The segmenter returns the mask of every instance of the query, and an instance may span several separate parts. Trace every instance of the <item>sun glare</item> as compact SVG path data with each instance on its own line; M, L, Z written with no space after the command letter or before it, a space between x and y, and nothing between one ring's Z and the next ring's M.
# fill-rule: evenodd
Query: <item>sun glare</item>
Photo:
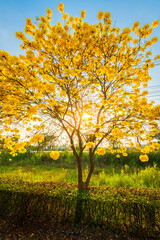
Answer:
M92 116L86 113L84 113L82 119L85 120L86 120Z

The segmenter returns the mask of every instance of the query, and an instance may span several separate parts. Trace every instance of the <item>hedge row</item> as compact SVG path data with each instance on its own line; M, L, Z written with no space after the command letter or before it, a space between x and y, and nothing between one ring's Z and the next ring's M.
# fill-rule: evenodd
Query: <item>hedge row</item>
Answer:
M108 228L121 231L121 232L126 231L133 234L153 237L158 237L160 229L160 191L151 189L132 189L100 188L90 187L88 191L82 193L77 191L77 186L72 184L42 183L31 184L22 182L4 182L0 181L0 215L6 214L16 220L20 221L28 219L31 221L47 221L54 224L67 222L73 225L80 223L82 227L88 225L95 225L103 228Z

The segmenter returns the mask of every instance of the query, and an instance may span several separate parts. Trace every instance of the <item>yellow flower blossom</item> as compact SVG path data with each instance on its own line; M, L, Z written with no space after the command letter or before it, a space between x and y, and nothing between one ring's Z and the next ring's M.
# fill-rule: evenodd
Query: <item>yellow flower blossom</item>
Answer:
M65 25L64 28L65 31L69 31L69 26L67 25Z
M99 155L105 155L106 151L106 149L102 148L98 148L97 153Z
M121 154L124 156L128 156L128 154L126 153Z
M154 28L158 26L159 24L159 20L155 20L152 24L152 28Z
M31 26L32 26L32 22L31 18L26 18L26 25Z
M69 15L70 14L66 13L62 15L62 19L66 21L69 17Z
M41 134L35 134L30 140L31 143L42 142L44 140L44 136Z
M13 110L12 106L8 105L9 104L5 104L3 105L1 110L6 113L12 113L13 111Z
M64 11L64 5L65 4L61 3L58 5L58 9L60 13L63 13Z
M31 108L27 109L28 114L34 115L32 114L37 114L38 111L36 106L32 106L34 107L29 107Z
M43 94L39 92L36 92L34 95L34 97L39 99L43 98Z
M143 162L149 161L149 159L147 155L145 154L146 155L141 155L140 154L139 159Z
M105 12L104 17L107 18L111 18L111 16L110 12Z
M142 96L146 96L148 93L148 91L146 90L142 92Z
M98 134L96 131L95 136L96 138L101 137L102 137L102 133L98 132Z
M87 142L86 144L86 148L92 148L94 145L94 143L92 142Z
M97 15L97 19L100 20L102 20L104 17L104 12L103 11L99 11Z
M54 160L57 160L58 159L60 155L58 151L53 151L50 153L50 157Z
M83 10L81 12L81 18L84 19L86 14L86 12L87 11Z
M153 37L151 40L151 41L154 45L158 40L158 37Z
M52 15L52 13L51 9L47 8L47 11L46 12L49 17L53 16Z
M76 16L74 19L75 22L78 23L79 23L79 17Z
M139 21L136 21L133 25L132 29L133 28L135 31L139 26L140 25Z

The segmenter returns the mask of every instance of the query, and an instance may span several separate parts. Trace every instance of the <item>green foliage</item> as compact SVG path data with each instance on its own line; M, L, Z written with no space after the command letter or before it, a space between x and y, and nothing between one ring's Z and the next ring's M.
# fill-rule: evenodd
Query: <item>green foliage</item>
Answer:
M142 179L144 187L160 188L160 173L159 169L158 169L156 164L155 163L154 167L148 167L145 169L139 172L138 177L140 179Z
M160 190L142 189L108 188L96 188L90 187L87 192L77 195L77 186L72 184L52 183L40 183L30 184L22 181L18 182L12 181L0 181L0 214L6 214L15 218L15 220L22 221L28 219L31 221L48 221L48 223L56 224L58 222L75 224L74 219L77 201L81 201L82 205L82 209L81 222L82 226L86 226L95 225L101 228L110 228L122 232L127 230L128 233L136 233L136 236L157 237L159 226L160 228Z
M149 158L149 162L144 163L139 160L139 157L140 153L135 149L129 149L127 152L128 156L126 156L120 155L122 156L118 159L117 160L116 154L112 154L108 150L104 156L96 155L95 158L95 165L100 167L109 166L118 167L127 165L132 168L136 167L149 166L153 166L155 162L159 168L160 166L160 151L155 151L148 154Z

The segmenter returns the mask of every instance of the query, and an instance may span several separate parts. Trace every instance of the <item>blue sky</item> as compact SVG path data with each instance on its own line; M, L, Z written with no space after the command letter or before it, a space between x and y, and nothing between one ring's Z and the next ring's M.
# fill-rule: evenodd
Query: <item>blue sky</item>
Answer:
M46 9L51 8L53 15L53 19L51 23L55 23L61 19L61 15L58 11L57 7L60 2L64 2L64 11L69 13L70 16L79 16L82 9L86 9L86 16L85 21L92 23L97 23L97 13L101 10L110 12L112 16L112 23L118 27L122 29L125 27L131 27L135 21L139 20L141 25L148 23L151 25L153 21L157 19L160 21L160 0L93 0L82 0L78 1L74 0L64 0L60 1L56 0L0 0L0 49L8 51L12 55L19 55L21 52L20 46L20 41L15 38L15 31L24 31L25 21L27 17L30 17L34 23L35 16L39 16L46 15ZM155 86L160 85L160 66L157 66L155 70L150 71L150 73L152 80L148 86ZM151 47L154 54L160 54L160 26L154 29L152 36L157 36L159 39L155 46ZM159 89L155 87L155 89L151 88L148 90L152 91L157 89ZM160 100L158 100L157 104L160 103ZM160 99L160 94L159 95L158 99Z

